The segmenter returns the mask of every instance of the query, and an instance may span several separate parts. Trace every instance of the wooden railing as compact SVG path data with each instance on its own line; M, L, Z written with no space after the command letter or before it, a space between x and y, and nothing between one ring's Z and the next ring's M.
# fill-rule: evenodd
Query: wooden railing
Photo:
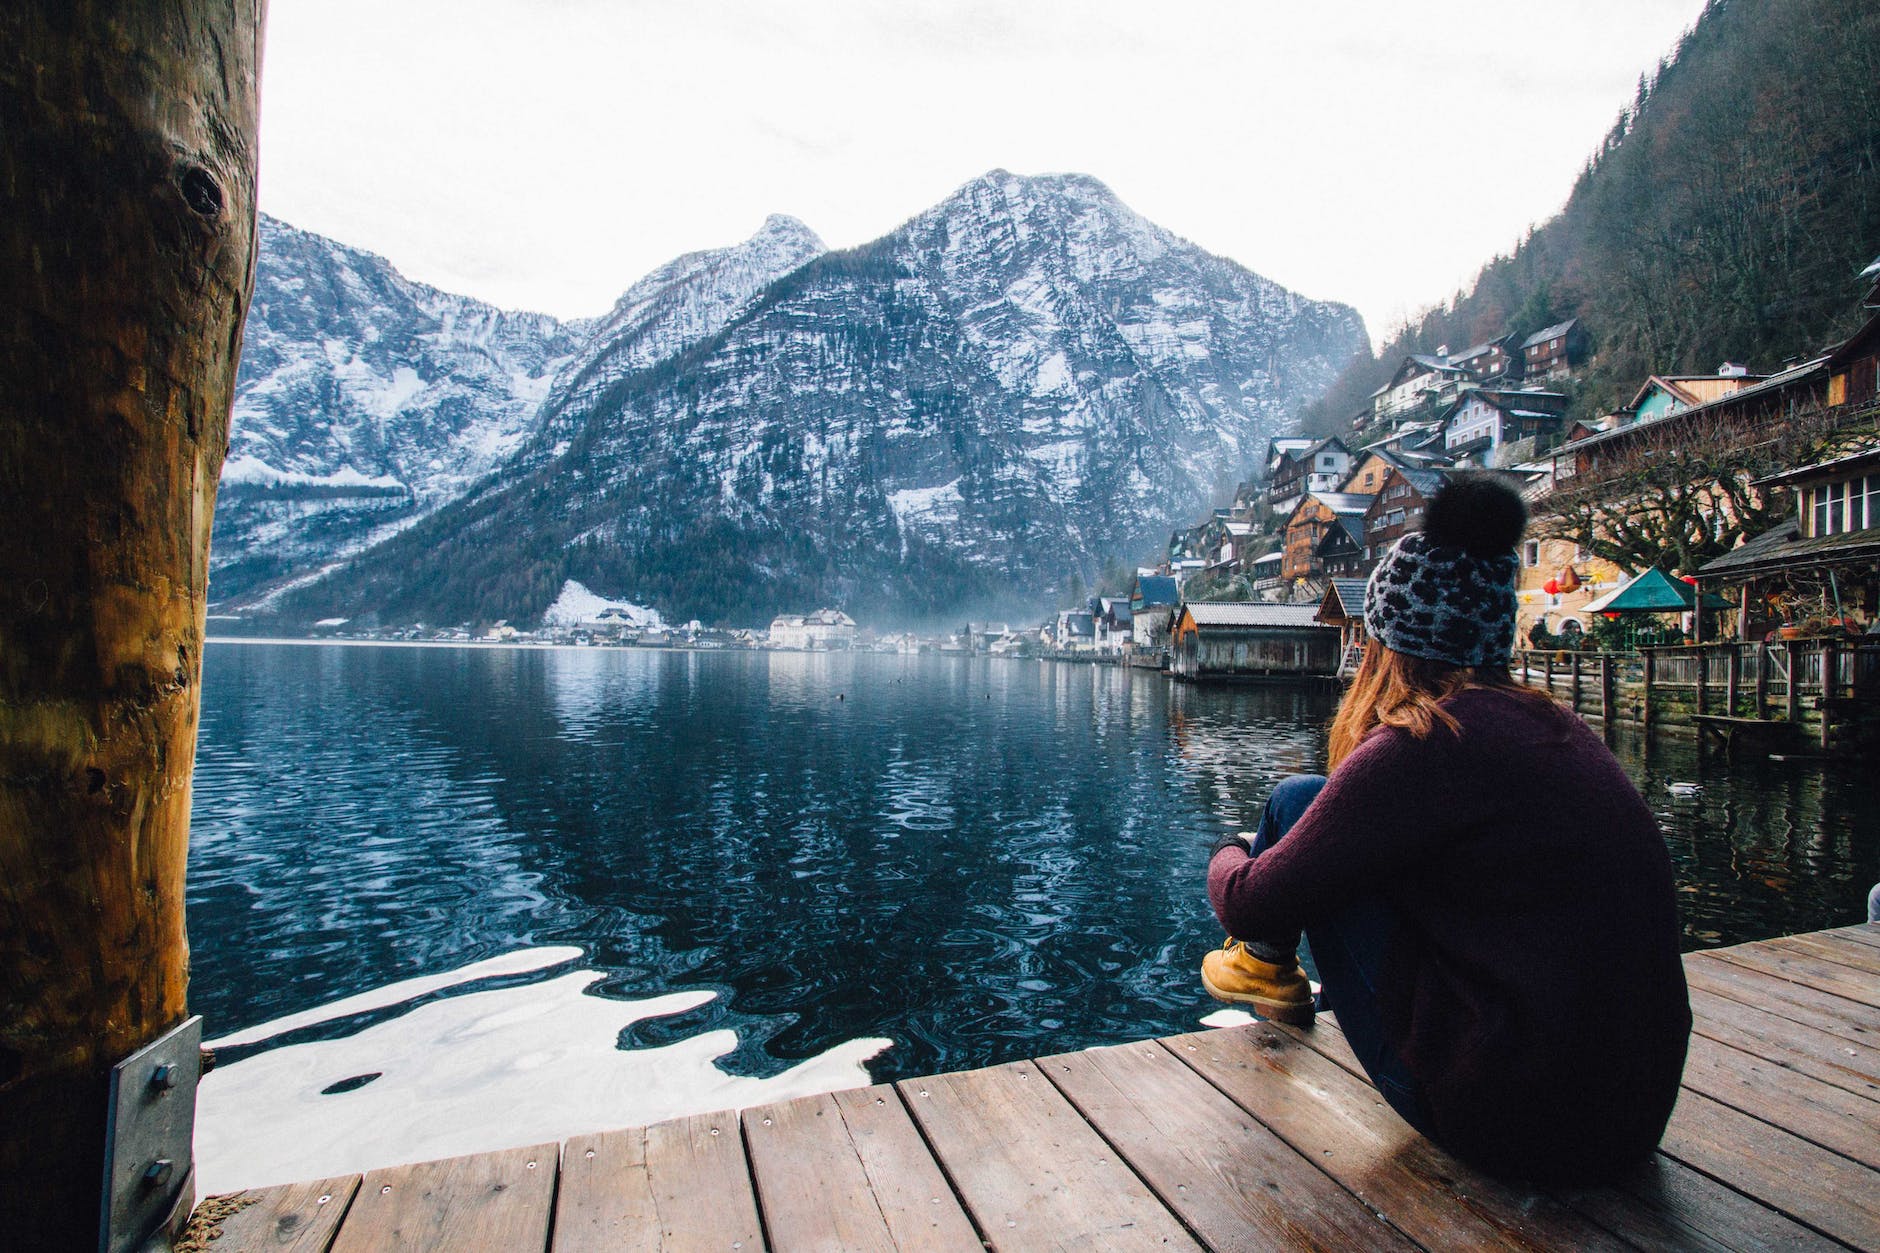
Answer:
M1689 724L1705 718L1780 720L1797 725L1819 713L1824 743L1835 714L1857 714L1861 706L1880 703L1880 640L1818 639L1653 647L1625 653L1520 651L1515 660L1527 679L1560 695L1579 713L1599 716L1608 726L1621 719L1649 727L1662 719Z

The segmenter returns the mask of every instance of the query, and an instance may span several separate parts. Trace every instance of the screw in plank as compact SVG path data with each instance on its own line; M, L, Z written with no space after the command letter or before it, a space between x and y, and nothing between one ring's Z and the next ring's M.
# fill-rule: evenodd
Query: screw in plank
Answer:
M143 1173L142 1180L145 1187L150 1188L163 1187L174 1174L174 1162L170 1159L158 1159L150 1164Z
M165 1063L157 1066L152 1071L149 1082L151 1088L160 1091L167 1091L176 1087L178 1082L177 1066L172 1063Z

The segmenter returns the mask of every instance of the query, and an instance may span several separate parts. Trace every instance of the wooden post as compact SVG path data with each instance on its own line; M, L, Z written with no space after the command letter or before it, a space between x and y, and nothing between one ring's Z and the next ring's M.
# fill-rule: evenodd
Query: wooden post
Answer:
M1649 733L1652 723L1652 700L1654 683L1655 655L1651 648L1640 648L1643 666L1641 728Z
M1754 716L1758 718L1766 717L1768 694L1769 672L1770 666L1768 644L1764 641L1758 645L1756 657L1755 692L1755 701Z
M1785 719L1792 724L1798 724L1800 711L1801 650L1799 641L1790 640L1785 642L1785 649L1788 669L1785 697Z
M1695 713L1702 714L1707 713L1707 689L1709 678L1709 658L1707 649L1700 646L1696 649L1696 672Z
M1838 644L1833 641L1824 641L1821 647L1822 692L1819 704L1820 725L1819 732L1820 747L1824 750L1830 749L1832 742L1833 704L1838 692Z
M1581 654L1577 650L1570 655L1570 704L1575 713L1580 712L1581 696Z
M1741 657L1740 646L1735 643L1724 645L1728 650L1726 658L1726 716L1736 716L1741 677Z
M264 0L15 0L0 7L0 292L0 823L0 1242L19 1249L98 1248L109 1068L186 1016L185 870L210 530L254 265L258 75Z
M1544 654L1544 661L1545 683L1547 690L1551 693L1554 688L1554 673L1555 653L1550 650Z
M1602 728L1609 736L1613 729L1613 683L1612 658L1610 653L1601 653L1600 658L1600 712L1602 720Z

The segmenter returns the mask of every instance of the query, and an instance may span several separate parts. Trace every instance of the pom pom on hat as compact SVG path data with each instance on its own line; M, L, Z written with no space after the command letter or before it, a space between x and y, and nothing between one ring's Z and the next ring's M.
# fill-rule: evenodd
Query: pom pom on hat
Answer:
M1461 549L1475 557L1494 557L1515 549L1527 521L1527 510L1519 495L1502 481L1483 473L1466 473L1449 476L1428 504L1423 531L1430 544Z

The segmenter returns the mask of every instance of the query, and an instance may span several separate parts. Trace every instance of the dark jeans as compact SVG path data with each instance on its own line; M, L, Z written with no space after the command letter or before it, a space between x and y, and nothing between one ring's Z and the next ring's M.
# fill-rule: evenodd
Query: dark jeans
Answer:
M1336 1013L1338 1024L1362 1066L1390 1106L1415 1129L1429 1136L1429 1119L1417 1084L1384 1036L1378 987L1386 952L1398 925L1397 911L1381 896L1360 898L1328 918L1306 929L1305 937L1321 983L1317 1009ZM1294 775L1280 782L1269 797L1251 850L1255 858L1283 838L1324 787L1326 778L1319 775ZM1296 952L1301 937L1296 933L1289 936L1236 937L1255 942L1257 947Z

